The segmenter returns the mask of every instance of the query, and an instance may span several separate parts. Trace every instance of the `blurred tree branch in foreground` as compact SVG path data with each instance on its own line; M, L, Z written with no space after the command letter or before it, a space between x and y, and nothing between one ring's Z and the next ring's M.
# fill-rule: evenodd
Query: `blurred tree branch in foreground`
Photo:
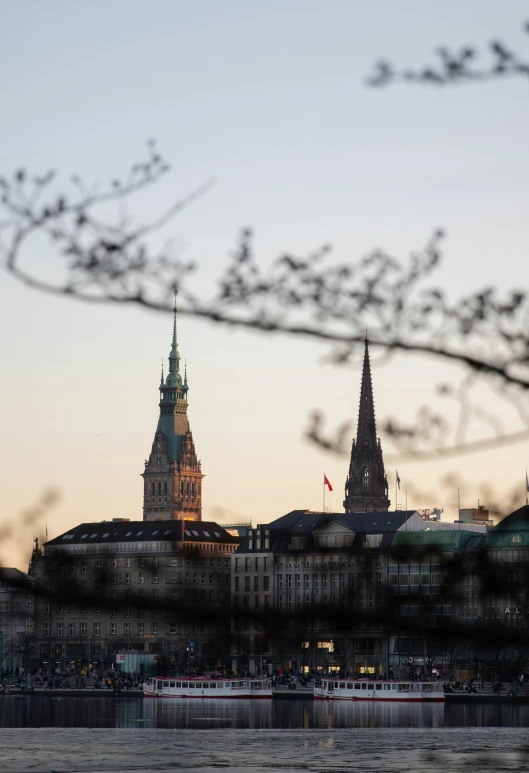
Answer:
M31 288L88 303L112 303L165 312L172 308L171 288L179 289L179 313L228 326L311 339L329 345L328 359L332 365L350 365L361 350L367 327L372 348L387 358L403 353L423 355L432 363L443 362L462 366L468 374L460 386L439 385L438 395L459 402L459 417L453 427L443 414L424 405L413 423L404 425L393 417L382 421L381 427L392 439L400 457L432 458L494 447L529 437L529 337L528 332L529 303L526 291L515 289L502 295L493 287L485 287L454 300L431 279L442 258L443 231L437 229L421 248L404 261L378 248L356 262L332 263L327 245L304 257L285 252L265 268L258 262L252 232L243 230L237 245L217 279L215 292L208 298L192 291L189 281L198 268L194 262L182 260L170 242L155 250L150 238L161 233L182 209L208 189L207 184L150 222L138 224L124 209L132 198L158 182L170 169L151 141L146 161L134 165L124 180L117 179L101 189L88 188L77 176L72 178L73 194L55 193L55 175L31 176L22 169L0 180L0 205L4 212L0 233L3 267L11 277ZM519 414L518 429L514 432L472 400L472 388L484 381ZM306 435L322 447L343 453L342 443L324 436L321 418L316 415ZM474 441L466 431L471 415L485 430L484 437ZM37 259L47 241L60 264ZM110 217L111 204L119 210L117 218ZM337 431L342 440L346 434L342 428Z
M374 72L367 80L368 85L377 87L384 86L398 80L433 85L451 85L463 82L478 82L517 77L529 78L529 55L523 58L511 47L496 38L489 42L486 51L487 60L483 62L483 57L474 45L465 45L456 50L450 49L445 46L438 47L436 51L436 63L427 65L417 69L411 68L401 69L384 59L380 60L375 64ZM525 22L522 29L525 34L529 34L529 22Z

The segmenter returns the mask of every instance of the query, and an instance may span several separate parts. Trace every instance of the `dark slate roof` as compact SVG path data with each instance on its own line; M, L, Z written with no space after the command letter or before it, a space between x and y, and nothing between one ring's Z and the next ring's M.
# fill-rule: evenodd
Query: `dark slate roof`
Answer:
M376 534L390 532L394 532L405 523L407 519L417 511L404 511L345 513L331 513L315 512L308 510L294 510L270 523L265 527L271 529L278 529L289 531L293 536L308 534L333 522L340 524L349 529L361 533Z
M34 578L18 569L14 568L4 567L0 567L0 581L7 583L10 583L15 585L26 582L31 583L35 582Z
M184 521L171 520L146 522L142 521L105 521L93 523L82 523L46 543L53 546L58 545L123 542L150 541L178 541L182 539L182 523L185 523L184 541L189 542L197 541L238 544L239 539L231 535L221 526L214 522L196 521Z
M297 549L292 547L292 537L306 537L306 547L298 549L309 551L314 549L314 533L320 532L333 522L356 534L353 544L353 549L362 549L365 545L367 534L382 534L382 539L379 548L383 550L390 548L395 531L406 523L406 518L412 516L416 511L406 511L346 513L329 513L306 510L294 510L268 524L259 527L270 531L270 551L274 553L286 552ZM248 538L245 538L239 549L239 553L248 552ZM343 552L343 547L324 548L329 552Z

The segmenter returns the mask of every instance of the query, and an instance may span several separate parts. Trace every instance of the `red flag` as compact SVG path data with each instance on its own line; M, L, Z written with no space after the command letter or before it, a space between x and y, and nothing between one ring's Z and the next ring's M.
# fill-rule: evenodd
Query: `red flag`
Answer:
M330 482L325 474L324 475L324 486L325 484L328 488L330 492L331 490L332 492L333 488Z

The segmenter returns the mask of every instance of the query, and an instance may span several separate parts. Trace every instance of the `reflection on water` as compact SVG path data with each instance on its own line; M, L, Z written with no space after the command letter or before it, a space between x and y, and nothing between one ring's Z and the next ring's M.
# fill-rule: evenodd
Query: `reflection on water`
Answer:
M94 698L53 698L49 696L0 696L0 727L71 727L215 729L224 728L282 729L378 728L384 727L409 728L475 727L529 727L529 704L439 704L321 701L315 702L311 699L255 700L177 700Z

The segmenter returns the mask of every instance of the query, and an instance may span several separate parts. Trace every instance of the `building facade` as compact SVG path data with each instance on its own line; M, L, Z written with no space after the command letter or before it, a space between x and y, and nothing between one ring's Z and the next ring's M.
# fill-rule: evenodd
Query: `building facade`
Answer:
M231 558L240 541L212 522L179 521L170 523L119 520L80 524L45 544L42 555L32 561L33 578L47 594L36 599L36 631L39 663L63 668L65 664L109 666L118 650L157 653L184 669L196 666L215 666L229 655L229 620L223 613L230 606Z
M15 568L0 568L0 672L7 671L14 673L16 669L27 668L29 661L33 654L33 647L35 620L35 604L34 595L31 589L34 580L26 574Z
M175 303L172 342L169 358L169 373L164 377L163 366L159 389L160 395L160 414L150 454L146 462L142 475L144 480L143 519L147 521L155 521L181 519L201 521L202 515L202 478L201 464L197 456L187 413L189 388L186 368L182 377L177 335L177 309Z
M270 671L277 666L307 669L338 668L374 674L388 671L388 630L376 617L387 605L390 550L395 533L401 530L425 530L426 524L417 512L345 513L326 513L298 510L250 531L233 557L232 578L234 661L255 670L262 665ZM271 610L279 616L274 636L268 635L266 622ZM346 631L342 624L346 617L349 621Z

